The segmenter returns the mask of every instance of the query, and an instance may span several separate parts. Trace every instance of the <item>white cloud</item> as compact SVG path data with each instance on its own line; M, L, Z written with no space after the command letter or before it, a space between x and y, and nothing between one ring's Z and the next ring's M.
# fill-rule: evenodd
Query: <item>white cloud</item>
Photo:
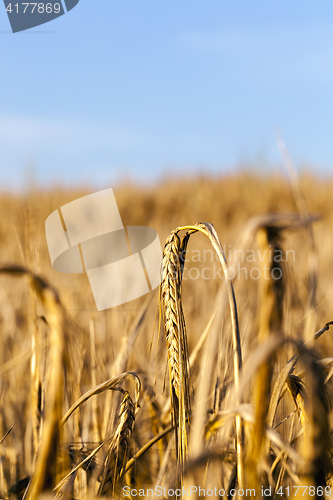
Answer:
M99 148L107 149L111 147L121 148L135 145L141 143L144 139L143 134L133 130L128 130L123 127L108 125L90 124L68 120L51 119L26 117L22 116L10 116L0 115L0 144L7 149L13 147L30 150L43 149L46 145L48 150L56 149L60 149L69 151L88 150Z

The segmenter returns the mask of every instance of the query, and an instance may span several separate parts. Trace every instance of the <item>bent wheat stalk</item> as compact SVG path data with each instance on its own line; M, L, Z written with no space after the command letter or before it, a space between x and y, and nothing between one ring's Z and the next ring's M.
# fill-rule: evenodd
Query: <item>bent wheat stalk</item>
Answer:
M54 288L41 277L31 272L30 270L20 266L8 266L0 268L0 273L9 274L16 276L27 276L33 289L45 307L49 327L50 345L51 352L50 365L48 371L48 377L49 383L46 400L44 426L40 444L38 450L34 473L26 491L25 500L32 500L38 497L40 493L49 490L53 488L56 475L56 465L60 442L60 422L62 409L63 389L63 377L64 355L65 338L63 326L63 309L58 296Z
M179 450L183 468L186 456L187 439L186 428L186 412L189 408L188 379L188 366L187 343L185 324L181 302L181 283L187 245L190 235L196 232L201 232L208 237L220 260L226 282L230 307L233 339L235 390L238 395L240 375L242 364L241 346L236 301L233 286L228 274L228 264L214 226L206 222L200 222L193 226L185 226L176 228L168 237L164 248L162 265L161 300L164 316L164 326L168 352L168 358L171 392L171 404L175 415L179 414L178 428ZM236 414L236 441L238 482L240 487L244 487L244 453L243 432L241 416ZM188 231L181 241L177 234L181 231ZM241 400L237 400L237 404L241 404Z
M104 471L98 493L99 495L114 494L116 489L122 480L125 473L129 453L130 443L135 421L135 416L138 409L138 402L133 401L129 393L119 388L117 389L125 395L122 401L118 418L119 422L114 436L108 450Z
M182 262L184 261L185 242L181 242L177 232L173 231L167 239L164 249L162 265L161 298L163 306L164 320L164 325L168 354L168 361L170 381L170 394L173 419L178 429L175 434L176 438L177 456L180 463L184 464L186 457L188 442L187 438L186 419L186 415L190 413L190 404L188 376L188 357L185 324L181 301Z

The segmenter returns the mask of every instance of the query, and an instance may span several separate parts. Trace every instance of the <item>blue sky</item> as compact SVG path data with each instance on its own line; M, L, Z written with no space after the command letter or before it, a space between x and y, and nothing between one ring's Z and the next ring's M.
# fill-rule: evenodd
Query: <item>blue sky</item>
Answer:
M144 182L160 178L170 168L174 173L229 172L245 164L253 168L282 164L273 133L280 128L296 166L311 165L322 173L330 173L333 166L333 2L288 1L164 0L80 0L79 4L65 15L47 24L22 33L12 34L4 7L0 5L0 169L2 186L23 184L31 171L40 184L49 185L56 181L72 185L87 182L98 185L109 184L128 176Z

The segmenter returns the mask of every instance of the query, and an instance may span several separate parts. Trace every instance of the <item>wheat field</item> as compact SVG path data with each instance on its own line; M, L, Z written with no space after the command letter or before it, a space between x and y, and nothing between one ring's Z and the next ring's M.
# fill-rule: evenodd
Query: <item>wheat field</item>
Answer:
M45 238L45 219L57 208L94 191L91 187L42 189L34 186L22 194L2 190L0 197L0 324L1 332L0 499L123 497L172 498L290 498L330 498L332 485L333 350L330 323L333 319L333 181L305 174L291 182L287 176L271 174L265 177L246 172L222 177L170 178L145 188L130 182L112 186L124 226L150 226L157 229L163 250L160 287L142 298L98 313L86 274L61 274L52 268Z

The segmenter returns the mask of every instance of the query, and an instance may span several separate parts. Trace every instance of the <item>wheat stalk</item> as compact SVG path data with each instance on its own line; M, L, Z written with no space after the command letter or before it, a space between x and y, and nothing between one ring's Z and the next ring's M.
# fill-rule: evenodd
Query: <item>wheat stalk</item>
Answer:
M199 231L208 237L220 260L226 281L230 308L233 337L235 390L238 396L240 373L242 363L241 346L236 302L232 283L228 274L228 264L214 226L206 222L200 222L193 226L184 226L176 228L168 237L164 248L162 266L161 294L165 323L164 323L168 352L168 356L171 390L171 400L176 394L179 405L179 424L180 448L184 468L186 445L187 447L186 420L186 410L189 405L188 383L187 376L187 342L184 318L181 303L181 283L187 245L190 235ZM244 458L243 431L241 417L237 413L236 418L236 439L238 482L242 488L244 482ZM181 241L177 233L184 230L188 231ZM242 402L237 399L237 403Z
M164 326L168 355L168 361L170 380L170 393L172 414L176 426L175 431L177 458L183 469L186 458L188 443L188 436L186 420L190 412L189 382L188 367L188 357L186 331L185 323L181 301L181 287L182 273L185 257L186 248L188 240L188 235L181 241L176 231L173 231L167 239L164 249L162 263L161 292L161 301L163 305L164 321Z
M115 490L121 482L125 473L129 452L130 443L135 421L135 416L137 409L137 404L132 399L129 393L119 388L118 390L124 394L124 397L121 403L118 419L118 425L114 436L108 450L103 475L98 493L99 495L114 494Z
M60 439L60 423L62 407L63 393L63 373L65 340L63 328L63 309L58 296L54 288L43 279L24 267L18 266L9 266L0 268L0 273L4 273L19 276L27 276L32 287L43 304L46 310L49 329L51 357L48 372L49 385L46 397L44 426L40 444L38 450L34 473L30 482L25 498L28 500L34 500L41 492L49 490L53 488L56 478L56 465Z

